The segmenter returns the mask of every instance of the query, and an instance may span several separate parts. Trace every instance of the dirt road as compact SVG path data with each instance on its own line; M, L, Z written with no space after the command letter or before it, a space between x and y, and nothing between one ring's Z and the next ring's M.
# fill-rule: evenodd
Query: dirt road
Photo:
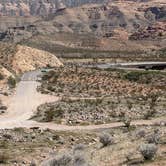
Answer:
M18 84L17 89L16 87L16 92L8 102L8 109L6 113L2 115L0 115L0 128L9 128L25 126L26 128L26 125L25 125L28 120L33 114L37 107L38 106L43 103L47 102L56 101L57 99L56 97L45 95L43 95L37 92L36 89L39 84L40 83L36 81L37 79L37 75L41 74L40 73L40 71L35 71L31 72L28 72L23 75L21 80Z
M30 120L29 120L38 106L43 103L56 101L60 98L54 96L46 95L41 94L36 91L36 89L39 84L40 83L36 81L38 75L42 72L38 71L34 71L30 72L24 74L21 81L19 82L17 87L16 92L13 96L9 101L9 105L8 109L6 113L2 115L0 115L0 129L10 129L18 127L24 127L28 128L35 127L39 127L43 129L49 128L50 129L62 131L71 130L90 130L106 128L111 128L123 126L123 123L119 122L115 123L98 125L82 126L71 126L61 125L50 123L40 123ZM133 125L151 125L162 120L166 120L163 116L163 119L159 118L160 119L148 120L140 120L132 122Z

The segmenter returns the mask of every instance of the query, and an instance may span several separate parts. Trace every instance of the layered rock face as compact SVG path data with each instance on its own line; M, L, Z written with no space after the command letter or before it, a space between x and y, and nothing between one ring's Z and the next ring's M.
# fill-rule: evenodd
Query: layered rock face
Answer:
M56 13L56 11L65 8L66 6L68 7L72 7L77 6L88 3L101 3L106 2L106 0L102 1L104 0L0 0L0 15L3 16L46 16L50 14Z
M48 15L52 13L54 13L58 10L59 10L66 7L65 6L61 0L25 0L0 0L0 15L3 16L44 16Z
M84 4L93 3L97 4L98 3L105 3L111 1L109 0L63 0L63 2L66 6L73 7L79 6ZM110 0L112 1L114 0Z
M53 35L60 32L70 33L77 34L86 34L90 33L97 37L114 38L118 38L122 36L123 39L144 39L155 38L156 36L160 38L164 38L165 36L166 6L164 0L122 0L124 1L118 0L0 0L0 41L11 41L18 42L29 39L38 34L43 35ZM153 31L155 31L155 35L151 33Z

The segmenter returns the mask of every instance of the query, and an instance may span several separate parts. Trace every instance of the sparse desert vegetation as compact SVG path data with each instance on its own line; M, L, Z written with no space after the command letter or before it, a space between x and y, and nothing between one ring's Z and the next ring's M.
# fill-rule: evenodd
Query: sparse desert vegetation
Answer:
M102 165L106 166L115 165L150 165L155 166L162 163L165 164L164 155L165 157L165 121L161 121L150 126L140 126L134 125L133 121L138 120L146 120L165 117L165 85L165 81L166 77L165 73L158 71L128 71L116 69L117 70L108 70L88 69L76 66L71 67L66 67L52 70L44 74L41 81L41 86L37 89L44 93L61 96L59 101L52 103L46 103L38 107L36 114L33 117L33 119L41 122L52 122L65 125L99 125L103 123L107 123L122 122L124 127L120 127L111 129L103 129L91 131L90 133L95 133L95 143L89 146L77 145L76 149L83 152L82 158L76 160L84 162L84 159L90 165ZM128 87L135 89L141 86L141 89L133 91L128 89L124 92L119 92L122 83L125 83L125 88ZM58 162L56 157L50 157L46 163L53 161ZM61 159L66 156L66 151L64 151L59 159ZM67 152L68 155L72 155L71 148ZM117 87L117 89L114 87L118 81L120 82ZM75 161L71 156L70 161L73 162ZM113 92L109 87L113 87L114 91Z
M14 88L16 87L16 82L15 77L14 79L11 75L8 79L8 83L9 87Z
M57 132L49 129L43 130L36 128L30 129L16 128L13 130L1 130L0 133L1 138L0 139L1 160L0 161L2 165L6 165L23 164L28 165L33 164L47 166L45 165L52 166L51 164L59 163L65 166L82 165L88 164L89 165L96 166L104 163L104 165L109 166L113 161L115 165L130 164L134 164L149 165L155 166L159 163L161 164L165 164L164 155L165 157L165 131L166 133L164 123L158 125L150 127L142 126L132 128L132 130L128 130L124 127L109 129L102 129L95 131L77 131L73 132L65 131ZM147 138L157 130L160 134L160 140L157 144L148 142ZM145 133L142 136L142 131ZM114 157L118 156L118 158Z
M165 73L151 72L138 71L134 73L135 72L127 72L123 70L108 70L89 69L76 66L71 67L64 67L55 69L50 71L42 77L43 83L39 89L43 93L47 93L59 95L73 96L75 97L79 96L80 97L100 97L112 95L125 95L123 96L141 95L145 96L151 93L156 93L160 92L162 88L164 88L166 76ZM156 83L156 79L161 81L157 82Z
M166 166L166 160L166 39L166 0L128 0L122 1L116 0L112 1L104 0L37 0L33 1L27 0L9 0L0 2L0 166L7 166Z
M106 98L83 99L69 99L67 100L63 99L60 101L52 103L47 103L42 105L38 107L36 114L33 117L33 119L42 122L52 122L52 121L56 123L72 125L78 125L82 124L83 125L98 124L114 122L118 122L122 121L127 126L133 120L144 119L148 119L152 118L165 116L165 105L163 101L159 101L153 106L151 103L152 98L149 97L145 102L143 98L137 98L133 99L132 97L130 98L118 97L120 98L112 97L104 97Z
M113 70L107 70L91 69L81 68L76 66L74 67L66 67L52 70L45 74L42 78L42 84L38 89L43 93L61 96L61 100L57 102L53 103L47 103L42 105L38 107L36 114L33 118L34 119L41 122L49 122L53 121L56 123L72 125L80 125L98 124L114 122L123 122L126 127L130 126L131 121L141 119L152 119L156 117L161 117L165 116L165 97L166 93L165 88L165 81L166 77L165 73L154 71L137 71Z

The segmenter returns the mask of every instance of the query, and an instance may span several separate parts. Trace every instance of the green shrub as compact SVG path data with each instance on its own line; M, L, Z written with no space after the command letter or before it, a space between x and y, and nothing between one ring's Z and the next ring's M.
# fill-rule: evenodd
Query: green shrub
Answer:
M9 154L4 152L2 153L1 151L0 156L0 166L2 164L6 164L8 162L9 158Z
M3 80L4 78L4 77L0 72L0 80Z
M45 117L47 122L50 122L54 120L54 118L62 118L64 113L64 111L60 109L57 109L56 111L52 109L48 109L50 110L45 111Z
M9 75L8 82L9 87L14 88L16 87L16 82L15 77L14 79L11 75L10 77Z
M142 83L146 83L146 84L150 83L153 77L158 75L158 72L152 71L129 71L131 72L126 72L128 73L124 74L124 78L132 82L136 82L140 81Z
M135 82L139 81L140 78L142 74L142 72L141 72L134 71L130 72L124 75L124 78L130 81Z

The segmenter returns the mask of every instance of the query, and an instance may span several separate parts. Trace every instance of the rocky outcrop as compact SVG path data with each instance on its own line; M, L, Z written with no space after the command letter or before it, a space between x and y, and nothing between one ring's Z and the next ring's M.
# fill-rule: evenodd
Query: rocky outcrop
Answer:
M164 24L158 24L149 26L143 29L140 28L139 30L132 34L129 38L131 40L139 40L152 39L165 38L166 36L166 24L162 23Z
M70 0L36 0L28 1L30 0L23 1L19 0L9 0L5 1L0 1L0 15L14 16L11 18L17 18L14 20L10 20L8 16L7 19L10 21L5 22L4 16L0 20L0 41L11 41L16 43L29 40L38 34L43 35L54 35L60 32L66 33L81 34L92 34L98 37L110 38L114 38L118 35L113 31L118 30L125 33L125 40L131 35L130 39L149 38L149 34L142 32L141 33L142 29L146 31L145 28L156 24L159 22L164 22L166 17L166 9L163 4L163 0L159 0L157 4L152 1L129 0L124 2L117 1L106 3L104 3L108 1L94 0L80 0L76 1ZM96 4L91 4L79 6L87 3L94 3ZM27 21L24 20L28 17ZM80 7L73 7L78 6ZM18 17L23 16L25 17Z
M44 17L50 15L48 14L53 14L57 12L59 10L66 8L66 6L68 7L72 7L79 6L83 4L90 3L102 3L108 0L76 0L78 1L72 0L33 0L11 0L7 0L5 1L1 0L0 3L0 15L11 16L37 16L35 15L44 16Z
M29 39L30 38L34 35L37 34L37 27L35 25L31 24L27 25L19 26L8 27L7 30L3 31L0 31L0 41L11 41L17 43L23 40Z
M20 45L8 44L4 43L0 43L0 68L2 65L2 69L1 67L0 70L2 73L7 73L9 75L6 71L8 70L9 71L16 74L20 74L21 73L39 68L45 67L49 65L55 67L63 65L57 58L56 56L48 52L40 50L25 46ZM4 69L6 68L7 70Z
M22 73L33 70L40 68L49 66L54 67L62 66L63 64L58 60L56 56L48 52L40 50L25 46L18 45L17 47L17 51L12 60L12 64L11 65L13 69L16 73Z
M164 6L161 7L150 7L145 10L145 18L146 18L151 21L151 20L155 21L153 20L166 21L166 7Z

